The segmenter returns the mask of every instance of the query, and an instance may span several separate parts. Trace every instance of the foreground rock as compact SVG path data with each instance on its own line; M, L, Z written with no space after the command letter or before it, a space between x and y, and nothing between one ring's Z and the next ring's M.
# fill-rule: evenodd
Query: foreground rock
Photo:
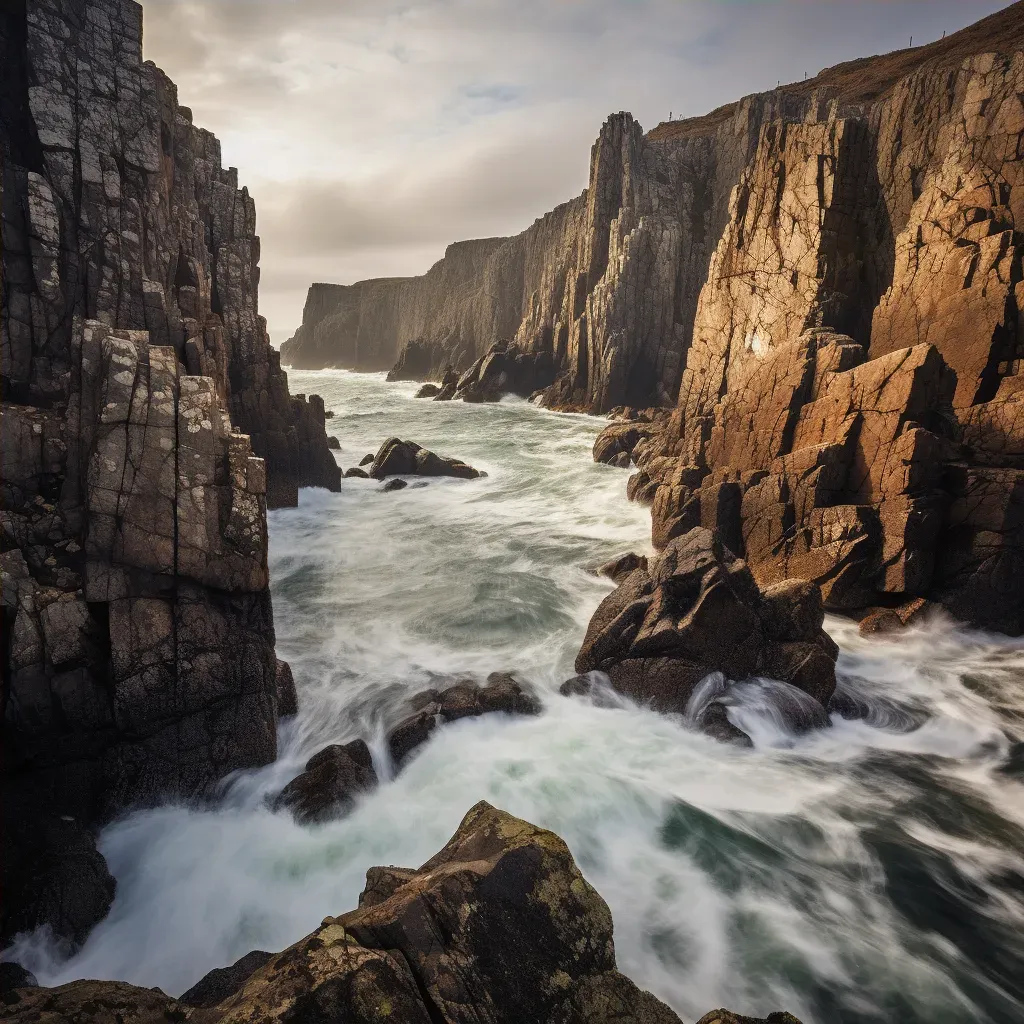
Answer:
M368 475L375 479L401 475L448 476L464 479L474 479L482 475L479 471L457 459L441 457L413 442L393 437L384 442L369 466Z
M761 590L746 564L734 556L711 531L696 528L670 542L659 558L644 563L640 559L596 610L575 663L577 672L603 671L620 693L663 712L684 714L699 683L713 673L721 673L729 680L740 681L759 676L791 684L825 707L835 688L836 645L822 629L824 614L818 587L795 579ZM579 692L579 682L571 681L566 692Z
M2 903L0 907L0 945L6 945L16 934L47 926L74 948L81 944L94 926L106 916L114 899L116 884L91 832L73 819L21 804L6 807L2 865Z
M315 932L263 963L263 953L251 954L231 967L212 972L186 994L196 1011L158 991L112 982L81 981L53 989L22 988L7 994L6 1019L16 1024L58 1019L76 1024L154 1024L189 1019L200 1024L255 1024L263 1021L368 1024L389 1020L406 1024L518 1024L529 1021L563 1024L682 1024L666 1005L617 972L610 909L583 877L564 842L555 835L481 802L471 809L448 844L418 869L371 867L358 908L338 917L327 917ZM766 1024L717 1010L704 1019L707 1024ZM772 1015L771 1024L798 1024L792 1016ZM227 998L212 1006L209 1001L228 990Z
M255 950L242 957L230 966L212 970L197 983L179 997L177 1001L191 1007L202 1008L213 1007L237 993L255 972L273 958L274 954L265 951Z

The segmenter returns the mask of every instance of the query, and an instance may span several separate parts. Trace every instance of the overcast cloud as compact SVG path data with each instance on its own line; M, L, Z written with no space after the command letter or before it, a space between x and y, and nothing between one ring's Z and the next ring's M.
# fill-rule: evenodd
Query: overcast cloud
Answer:
M278 346L298 325L308 283L423 273L453 240L515 233L586 186L590 146L609 112L629 109L647 129L670 115L698 115L745 94L802 78L844 60L933 40L1007 5L1003 0L210 0L144 0L144 50L179 86L179 102L192 108L196 122L221 137L224 157L255 196L262 247L261 309Z

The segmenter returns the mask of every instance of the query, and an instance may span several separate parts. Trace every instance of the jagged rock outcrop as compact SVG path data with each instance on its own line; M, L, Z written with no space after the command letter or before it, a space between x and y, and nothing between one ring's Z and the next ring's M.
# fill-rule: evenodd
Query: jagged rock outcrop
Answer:
M357 740L344 745L333 744L320 751L307 762L303 772L290 782L274 800L274 809L288 809L300 823L309 824L340 816L348 810L358 795L375 787L378 780L369 750L364 741Z
M471 809L448 844L418 869L371 867L358 908L338 917L327 917L316 931L267 961L258 951L189 991L193 1010L154 989L143 989L117 982L79 981L55 989L19 988L7 994L6 1016L14 1024L47 1019L106 1024L129 1019L153 1024L187 1019L203 1024L267 1021L349 1021L356 1024L393 1020L411 1024L518 1024L523 1021L586 1024L681 1024L671 1009L617 971L609 907L581 875L565 843L555 835L481 802ZM765 1022L716 1010L704 1019L715 1024L799 1024L788 1014L774 1014ZM209 1000L228 991L226 998L211 1006Z
M661 712L686 714L699 683L716 672L737 683L757 676L791 684L826 708L835 688L835 661L839 650L823 630L824 610L817 585L793 579L761 590L744 562L736 557L712 531L697 527L671 541L657 560L635 560L633 569L622 565L617 588L603 600L590 623L575 665L577 673L601 672L608 676L616 690ZM580 684L575 679L566 684L565 693L580 693Z
M903 605L919 597L940 603L960 618L1012 633L1024 631L1024 235L1024 4L1019 3L935 44L830 68L815 79L752 96L700 118L660 125L646 136L627 113L608 119L592 151L590 181L585 195L479 259L474 278L435 307L450 321L468 306L509 311L456 335L475 350L477 379L489 346L510 337L502 361L550 359L542 376L557 375L540 400L552 407L604 412L619 406L675 408L646 427L618 424L599 439L597 458L639 468L629 495L652 505L656 546L699 524L716 529L765 584L796 575L821 583L828 607L840 610ZM506 254L528 248L536 254L518 305L500 273ZM418 321L408 337L430 341L432 366L443 363L448 334L431 321ZM488 399L515 388L505 366L464 392L467 398Z
M266 506L295 504L299 485L339 486L340 471L325 443L323 402L292 397L257 310L258 246L253 203L233 169L221 168L218 140L194 126L171 81L141 57L142 10L132 0L15 0L0 13L3 204L3 298L0 337L2 459L0 463L0 565L3 581L4 898L0 942L21 928L45 923L74 943L109 907L112 885L89 829L127 806L198 795L228 772L274 760L278 710L294 712L294 687L275 655L267 566Z

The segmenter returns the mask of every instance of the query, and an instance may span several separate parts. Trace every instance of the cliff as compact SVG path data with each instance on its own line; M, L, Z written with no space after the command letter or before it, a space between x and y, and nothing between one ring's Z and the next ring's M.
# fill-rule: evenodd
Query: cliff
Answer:
M521 234L510 239L496 238L454 243L447 248L445 256L421 277L369 280L350 285L313 284L308 293L300 328L281 348L281 360L295 368L312 369L335 366L367 370L390 369L406 342L416 340L444 352L444 361L464 369L497 338L511 338L524 329L532 296L544 295L549 303L564 285L565 269L573 258L583 207L582 198L559 206ZM535 325L542 331L549 329L537 320Z
M365 366L372 350L390 358L397 342L407 343L396 372L437 376L448 362L464 369L456 394L493 395L501 382L481 379L488 368L531 382L549 407L604 413L621 406L673 408L612 454L641 468L629 492L654 504L654 542L659 546L696 524L719 530L767 583L795 575L822 583L829 608L848 610L932 598L967 620L1016 633L1024 629L1024 330L1021 319L1024 194L1024 4L1018 3L938 43L830 68L814 79L749 97L700 118L660 125L646 136L628 113L609 118L592 150L589 186L584 195L478 259L457 293L438 296L446 260L402 288L430 287L435 317L408 323L404 336L363 337L361 362L335 351L325 331L318 363ZM287 355L304 366L306 348L298 337ZM471 317L465 311L499 310L502 316ZM523 357L535 360L536 374L524 372ZM392 301L383 283L374 301Z
M268 763L275 757L279 677L288 678L275 656L267 567L266 506L295 504L299 485L339 486L339 470L326 444L323 403L292 397L257 310L259 244L252 199L220 161L220 144L177 103L175 85L141 56L142 10L131 0L25 0L5 5L0 19L3 149L2 464L0 468L3 598L4 903L1 936L43 923L76 942L108 906L113 887L87 829L130 805L199 794L233 769Z

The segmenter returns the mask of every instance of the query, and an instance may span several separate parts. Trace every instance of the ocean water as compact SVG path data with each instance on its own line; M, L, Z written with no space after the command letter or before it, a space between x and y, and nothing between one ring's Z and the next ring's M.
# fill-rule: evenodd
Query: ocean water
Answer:
M341 494L303 490L299 508L270 513L271 571L279 654L293 665L301 712L281 726L278 762L227 780L217 801L203 808L171 806L132 815L106 828L100 844L119 883L114 908L73 958L63 960L44 935L25 936L10 952L51 985L82 977L117 978L179 994L209 970L256 948L277 951L356 903L367 867L376 864L418 865L441 847L476 800L484 799L559 833L613 912L619 968L691 1021L717 1005L758 1016L785 1007L809 1024L1019 1024L1024 1018L1024 747L1024 643L969 630L940 617L893 639L866 639L848 622L831 618L826 625L840 646L839 683L867 707L868 718L795 735L776 712L770 685L739 688L731 714L755 736L753 750L720 745L675 720L618 699L594 704L560 695L591 613L612 584L588 570L624 550L649 551L649 513L624 499L626 471L592 463L589 451L602 421L541 411L518 399L479 407L414 400L415 384L387 384L381 376L326 371L290 374L291 390L324 396L346 469L393 434L464 459L489 474L478 481L432 479L386 494L374 480L344 480ZM478 678L507 669L532 683L545 705L539 718L487 717L444 725L396 778L381 740L408 695L453 676ZM370 743L385 781L344 819L308 829L265 804L324 744L361 737Z

